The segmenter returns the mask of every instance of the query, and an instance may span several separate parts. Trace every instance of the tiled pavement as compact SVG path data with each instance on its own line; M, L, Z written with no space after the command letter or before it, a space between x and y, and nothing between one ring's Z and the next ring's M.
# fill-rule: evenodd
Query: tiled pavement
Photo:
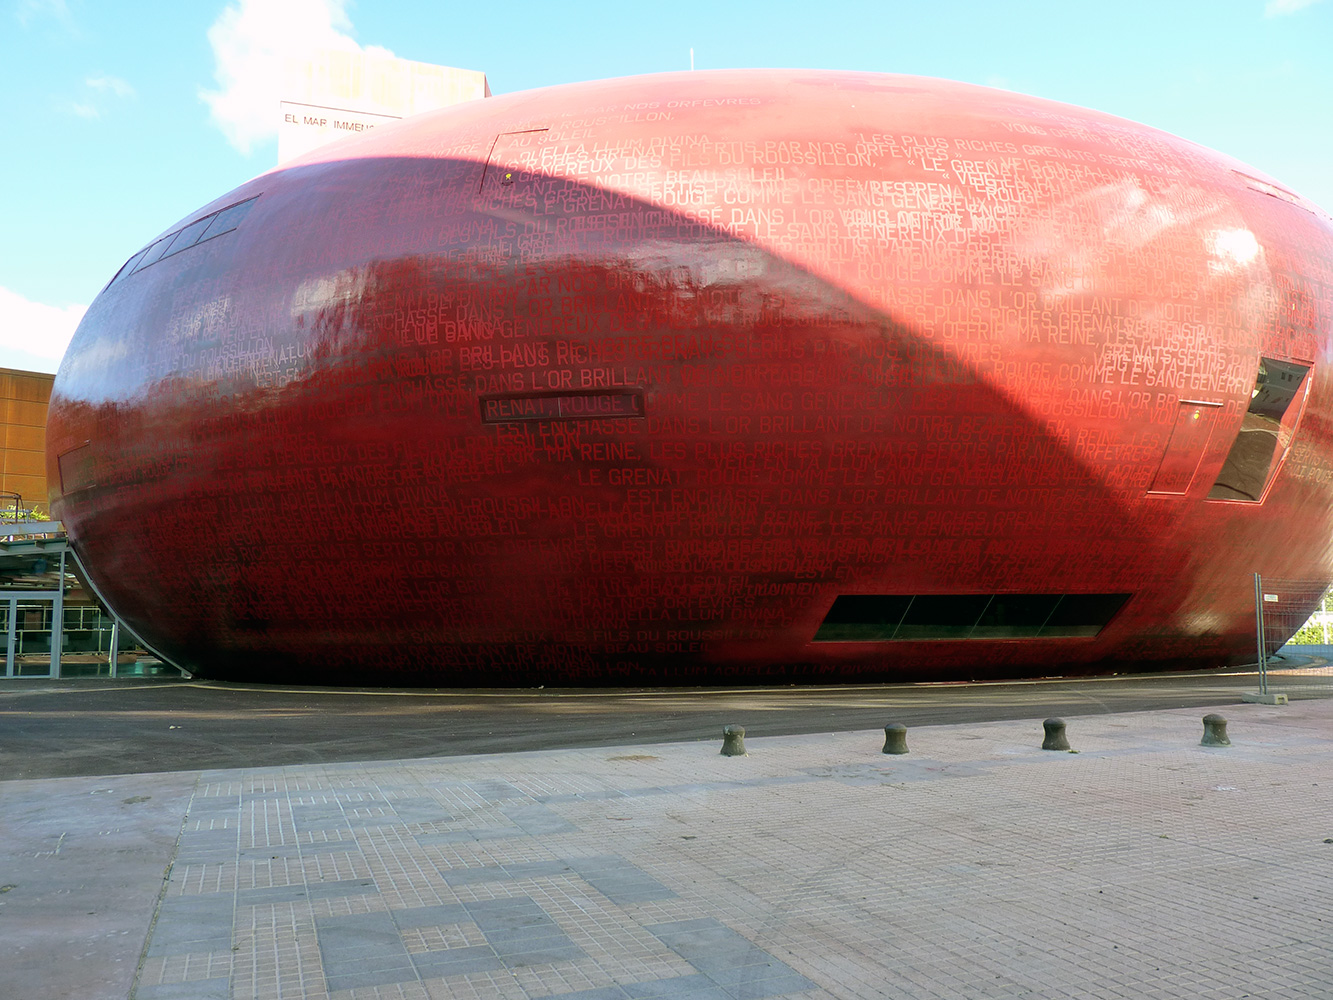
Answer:
M140 899L153 922L128 939L135 1000L232 1000L236 998L450 1000L758 1000L769 997L1038 998L1333 997L1333 724L1333 701L1304 701L1284 707L1226 706L1233 747L1204 749L1198 709L1070 719L1072 754L1040 751L1040 721L923 728L909 732L910 756L883 756L878 732L748 739L749 757L723 758L718 742L196 773L160 897ZM5 802L83 792L78 784L13 782L2 786ZM58 979L63 956L51 954L51 973Z

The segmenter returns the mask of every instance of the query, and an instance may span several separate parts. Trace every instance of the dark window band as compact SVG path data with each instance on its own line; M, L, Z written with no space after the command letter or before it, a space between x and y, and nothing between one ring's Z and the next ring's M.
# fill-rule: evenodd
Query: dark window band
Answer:
M1132 596L1126 593L1111 594L1051 594L843 595L837 597L813 639L817 642L858 642L1095 637Z
M256 196L214 212L160 238L131 257L115 275L107 287L168 257L236 229L259 196Z

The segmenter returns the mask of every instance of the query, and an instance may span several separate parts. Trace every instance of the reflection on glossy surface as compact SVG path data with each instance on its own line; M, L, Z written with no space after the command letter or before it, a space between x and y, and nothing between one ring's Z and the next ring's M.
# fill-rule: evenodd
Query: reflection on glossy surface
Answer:
M1328 353L1333 230L1313 206L1199 147L1109 116L980 88L912 78L833 73L736 71L605 81L487 99L378 129L260 177L183 220L166 235L198 232L201 219L249 206L232 230L119 276L91 306L58 375L48 431L50 476L72 544L104 597L149 644L197 672L276 679L508 683L975 676L1214 662L1251 655L1251 572L1326 582L1331 574ZM1283 412L1254 503L1207 499L1245 433L1261 357L1267 370L1308 371ZM909 594L939 612L888 637L876 622L829 619L836 600ZM1105 617L1042 631L1017 610L1051 595L1130 596Z
M1262 500L1290 446L1308 387L1306 380L1309 369L1307 365L1261 357L1254 389L1240 429L1215 484L1208 495L1210 499L1228 499L1258 502Z

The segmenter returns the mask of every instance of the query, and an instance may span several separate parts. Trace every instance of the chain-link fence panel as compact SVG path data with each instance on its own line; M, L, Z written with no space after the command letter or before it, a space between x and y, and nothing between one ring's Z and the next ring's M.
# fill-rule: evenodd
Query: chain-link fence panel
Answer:
M1333 697L1333 640L1315 644L1296 644L1287 642L1292 637L1333 639L1333 621L1329 621L1327 590L1323 582L1261 576L1255 574L1257 653L1259 660L1260 692L1284 694L1292 698Z

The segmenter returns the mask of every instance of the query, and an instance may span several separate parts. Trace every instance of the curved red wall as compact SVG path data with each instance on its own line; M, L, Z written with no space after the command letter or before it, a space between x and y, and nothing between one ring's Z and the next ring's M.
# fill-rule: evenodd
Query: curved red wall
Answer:
M1333 226L1316 208L1251 170L1177 138L1093 112L955 83L859 74L737 71L612 80L487 99L375 130L256 179L174 226L175 249L116 278L90 308L57 377L47 434L53 503L96 587L129 625L176 662L210 675L331 681L527 683L978 676L1217 663L1252 655L1252 572L1324 582L1331 578L1328 344L1333 303ZM813 641L838 595L1130 594L1097 635L928 641ZM1286 421L1285 458L1259 503L1206 498L1246 417L1261 356L1311 367ZM191 224L253 197L234 228L180 248L220 223ZM1206 424L1186 425L1181 414L1196 403Z

